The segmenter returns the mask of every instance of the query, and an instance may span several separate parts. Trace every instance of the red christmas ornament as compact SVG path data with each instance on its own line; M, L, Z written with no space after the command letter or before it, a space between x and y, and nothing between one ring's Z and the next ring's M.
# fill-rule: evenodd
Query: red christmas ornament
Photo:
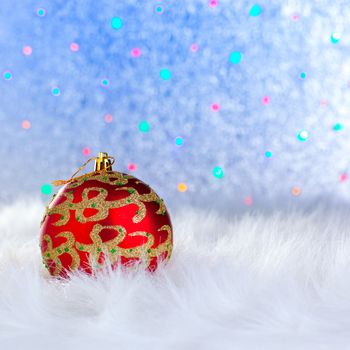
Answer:
M66 181L55 181L56 185L65 184L54 197L46 209L42 222L41 228L40 243L43 261L51 275L67 277L69 271L79 270L91 274L108 260L114 269L118 264L129 265L137 262L144 261L148 270L153 271L157 268L159 261L168 260L171 255L173 243L171 221L163 201L148 185L130 175L112 171L110 157L105 153L99 153L99 157L95 159L95 171ZM79 171L92 159L82 166Z

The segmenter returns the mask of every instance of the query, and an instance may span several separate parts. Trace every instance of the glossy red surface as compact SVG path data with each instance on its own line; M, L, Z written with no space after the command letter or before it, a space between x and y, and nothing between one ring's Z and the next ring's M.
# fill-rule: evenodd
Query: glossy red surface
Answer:
M162 213L156 213L160 208L158 196L153 192L154 201L147 198L142 201L142 195L153 193L149 186L137 179L128 175L128 184L119 185L112 181L108 182L102 182L89 177L81 183L74 181L62 187L48 207L49 211L44 218L41 228L40 243L44 261L50 273L54 275L67 276L67 271L74 270L72 248L79 255L79 264L77 268L90 274L93 270L89 260L90 252L79 250L79 244L95 247L91 235L93 228L98 224L104 226L122 226L126 231L126 236L115 248L119 253L121 248L131 250L142 247L150 238L136 233L139 232L148 233L153 236L154 242L150 249L152 253L147 262L147 269L154 270L158 267L158 259L165 260L170 258L172 246L172 228L170 218L166 210ZM127 203L121 207L109 208L107 216L97 220L94 216L99 215L100 207L104 205L99 197L101 191L108 194L103 200L107 205L131 198L131 203ZM143 219L139 222L135 222L135 215L140 209L137 203L133 203L130 192L134 190L138 195L146 210ZM116 238L120 233L114 228L103 228L99 233L102 242L106 243ZM91 205L83 210L84 222L76 216L76 208L83 202L83 190ZM58 235L64 232L71 232L75 240L75 245L66 252L62 247L67 243L67 238ZM122 254L117 257L119 262L126 266L133 261L139 261L143 256L126 256ZM98 256L98 263L103 264L106 250L102 249ZM68 212L69 220L63 225L56 225ZM168 249L163 249L159 252L155 249L168 240ZM73 208L65 212L59 208L62 204ZM169 225L171 232L161 229L165 225ZM48 245L47 235L51 239L52 247ZM142 254L148 255L147 251L142 250ZM113 267L117 266L118 262L114 262ZM59 209L55 214L54 209ZM97 204L93 203L96 198ZM156 257L154 252L159 253Z

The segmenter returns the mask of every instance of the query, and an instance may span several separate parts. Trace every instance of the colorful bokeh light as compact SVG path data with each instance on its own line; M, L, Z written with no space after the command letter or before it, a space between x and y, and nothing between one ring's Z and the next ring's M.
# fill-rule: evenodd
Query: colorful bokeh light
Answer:
M256 4L254 4L250 9L249 14L250 16L255 17L260 15L262 11L262 9L260 5Z
M215 167L214 167L212 172L214 176L214 177L219 179L223 178L224 174L223 169L221 167L217 166Z
M181 192L186 192L187 190L187 185L184 183L182 182L178 184L178 191Z
M170 70L166 68L164 68L160 70L160 77L164 80L170 80L172 76L172 74Z
M8 81L9 80L13 79L12 78L12 73L9 71L7 70L3 72L3 78Z
M41 193L45 195L50 195L52 192L53 188L51 184L47 183L46 183L42 185L41 188Z
M302 130L298 133L297 138L298 140L302 142L306 141L309 137L309 135L308 131L304 130Z
M59 88L60 87L53 87L51 91L53 96L58 96L62 93L61 92Z
M31 122L29 120L25 119L26 120L23 120L21 124L22 128L27 130L31 128Z
M139 124L139 130L144 133L146 133L150 131L150 125L147 121L143 120L145 121L141 121Z
M177 136L175 139L175 142L176 146L182 146L184 142L183 138L181 136Z
M111 21L111 25L114 30L118 30L122 28L123 24L122 19L118 17L113 17Z
M271 158L272 156L272 152L270 151L266 151L265 154L266 159L267 158Z
M30 56L32 53L32 47L30 46L24 46L22 50L23 54L26 56Z
M88 147L84 147L82 150L82 154L85 156L89 156L91 153L91 149Z
M235 64L236 64L240 63L242 58L242 54L241 53L237 51L232 51L229 57L229 59L230 63Z
M38 8L36 11L37 16L42 17L44 17L46 14L46 9L42 8Z

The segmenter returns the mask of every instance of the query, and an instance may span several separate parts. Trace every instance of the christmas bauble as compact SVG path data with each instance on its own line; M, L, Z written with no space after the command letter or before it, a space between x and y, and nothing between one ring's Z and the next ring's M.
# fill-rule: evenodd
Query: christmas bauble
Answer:
M119 264L126 265L143 262L148 270L155 271L160 261L167 261L171 255L173 242L171 222L163 200L147 185L133 176L111 170L111 166L103 168L68 181L53 198L46 210L41 227L40 243L43 261L51 275L66 277L70 271L80 270L90 274L107 262L114 268Z

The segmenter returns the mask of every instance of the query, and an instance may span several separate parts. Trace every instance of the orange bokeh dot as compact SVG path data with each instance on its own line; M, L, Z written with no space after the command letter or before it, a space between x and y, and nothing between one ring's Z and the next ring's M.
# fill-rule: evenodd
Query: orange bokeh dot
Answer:
M301 193L301 189L300 187L294 186L291 190L292 195L295 196L299 196Z
M30 121L28 120L23 120L22 123L22 128L25 129L30 129L31 125Z
M181 192L186 192L187 190L187 185L184 183L179 183L178 186L178 190Z

